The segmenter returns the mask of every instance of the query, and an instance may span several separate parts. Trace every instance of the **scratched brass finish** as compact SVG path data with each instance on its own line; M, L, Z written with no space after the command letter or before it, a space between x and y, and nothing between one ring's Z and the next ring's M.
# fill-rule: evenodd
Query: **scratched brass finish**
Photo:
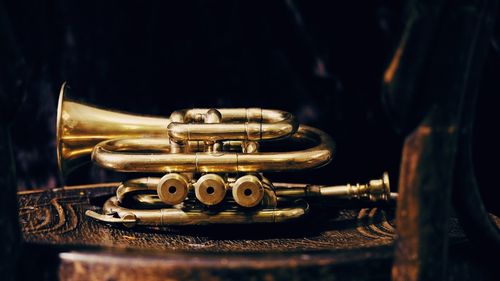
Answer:
M292 184L274 184L264 176L264 172L296 171L321 167L331 161L334 151L334 143L328 134L315 128L299 124L293 115L285 111L256 108L242 108L228 109L204 108L177 110L166 117L145 116L106 110L67 99L68 86L64 83L60 93L57 124L57 143L58 163L62 174L66 175L82 164L91 160L103 168L123 172L160 174L159 176L135 179L124 182L117 188L116 195L105 202L102 215L90 210L86 213L89 217L111 224L121 224L131 227L137 225L164 225L254 223L271 223L292 220L307 215L309 208L307 197L342 198L370 201L386 201L391 199L388 177L385 173L382 178L363 185L323 186Z

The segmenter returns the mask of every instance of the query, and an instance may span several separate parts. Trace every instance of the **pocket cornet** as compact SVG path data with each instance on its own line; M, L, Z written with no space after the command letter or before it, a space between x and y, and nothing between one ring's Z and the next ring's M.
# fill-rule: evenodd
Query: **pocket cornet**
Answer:
M308 197L332 197L371 201L388 201L391 197L388 177L385 172L383 177L363 185L325 186L298 184L273 183L263 176L263 172L295 171L320 167L329 163L336 147L329 135L315 128L299 124L292 114L283 111L257 108L217 109L191 109L175 111L167 118L142 116L105 110L67 99L68 86L63 83L59 99L57 121L57 144L58 164L63 177L90 159L102 167L122 172L134 172L158 174L162 177L150 177L128 180L117 187L116 194L105 202L102 214L88 210L85 215L104 222L122 224L126 226L143 225L160 225L266 223L289 221L306 215L309 210Z

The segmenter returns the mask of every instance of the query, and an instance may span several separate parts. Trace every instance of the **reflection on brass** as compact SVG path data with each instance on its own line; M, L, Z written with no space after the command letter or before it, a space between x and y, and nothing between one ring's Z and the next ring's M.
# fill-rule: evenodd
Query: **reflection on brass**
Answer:
M232 188L232 194L235 201L240 205L246 207L253 207L260 203L264 195L264 188L262 183L259 178L253 175L246 175L237 179Z
M364 185L324 186L293 184L274 184L263 176L263 172L294 171L317 168L329 163L334 153L334 144L329 135L315 128L299 124L292 114L283 111L255 108L217 109L190 109L175 111L167 118L142 116L101 109L67 99L68 86L64 83L60 93L57 124L58 162L62 174L66 175L91 159L101 167L123 172L157 173L162 176L135 179L124 182L117 188L116 195L105 203L102 214L89 210L86 214L90 217L111 224L116 223L128 226L141 225L174 225L220 223L254 223L287 221L305 216L310 208L306 200L310 196L325 198L332 197L371 201L388 201L391 197L387 174Z
M165 174L158 182L157 187L157 193L160 199L165 203L169 205L175 205L180 203L184 201L187 196L189 188L189 184L187 179L183 176L179 174L175 173Z
M198 179L195 185L195 190L196 198L202 203L208 206L220 204L224 200L226 193L227 188L226 183L222 177L216 174L205 174Z

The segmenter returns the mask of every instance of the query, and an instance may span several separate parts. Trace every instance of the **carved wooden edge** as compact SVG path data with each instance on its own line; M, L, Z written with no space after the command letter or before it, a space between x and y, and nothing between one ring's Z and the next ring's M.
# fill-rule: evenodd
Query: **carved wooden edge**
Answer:
M83 253L73 252L60 254L61 263L59 270L59 280L188 280L326 280L367 280L388 279L391 261L391 248L381 250L359 251L339 254L327 253L276 255L185 255L176 254L165 256L146 256L142 255Z

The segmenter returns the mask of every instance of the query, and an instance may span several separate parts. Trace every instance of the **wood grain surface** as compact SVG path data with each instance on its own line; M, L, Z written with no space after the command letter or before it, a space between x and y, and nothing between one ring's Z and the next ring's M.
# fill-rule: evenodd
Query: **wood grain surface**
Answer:
M90 208L99 212L102 202L115 192L116 185L111 184L19 193L20 219L24 239L31 251L40 253L44 251L59 254L59 280L223 280L231 279L250 280L330 279L341 280L385 280L389 277L393 250L392 245L395 238L394 212L392 208L378 208L338 209L319 204L307 219L295 223L271 225L220 225L149 228L133 228L115 227L98 222L86 217L83 213ZM453 241L462 241L464 237L455 221L450 232Z

